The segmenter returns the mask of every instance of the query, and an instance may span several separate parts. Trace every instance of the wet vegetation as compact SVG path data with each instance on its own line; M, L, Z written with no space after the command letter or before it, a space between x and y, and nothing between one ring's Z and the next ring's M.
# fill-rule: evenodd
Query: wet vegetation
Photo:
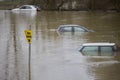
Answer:
M0 6L1 10L2 8L6 9L9 8L13 8L13 7L25 4L32 4L37 5L43 9L46 10L88 10L92 11L97 10L104 10L102 11L110 10L120 12L120 0L7 0L0 2ZM2 7L3 6L5 7Z

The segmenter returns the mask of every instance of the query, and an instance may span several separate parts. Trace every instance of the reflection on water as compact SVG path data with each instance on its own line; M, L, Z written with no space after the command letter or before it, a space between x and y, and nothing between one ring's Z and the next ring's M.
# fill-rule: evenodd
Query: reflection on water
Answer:
M38 14L37 13L36 11L11 11L13 14L19 16L19 15L23 15L23 16L31 18L36 18L34 17Z
M28 78L28 45L25 38L24 30L29 29L30 25L33 32L33 38L31 48L31 62L32 80L39 80L37 79L44 80L91 80L119 80L120 68L120 56L118 51L115 56L84 56L78 51L81 44L88 42L114 42L118 44L120 44L120 26L119 22L120 20L120 15L117 13L102 13L80 12L70 12L72 11L66 12L54 12L50 11L46 12L46 11L34 13L14 13L10 11L6 11L2 10L4 11L0 11L0 57L0 79L3 80L27 80ZM96 32L88 33L66 33L60 34L56 32L56 30L60 24L76 24L84 26L95 31Z

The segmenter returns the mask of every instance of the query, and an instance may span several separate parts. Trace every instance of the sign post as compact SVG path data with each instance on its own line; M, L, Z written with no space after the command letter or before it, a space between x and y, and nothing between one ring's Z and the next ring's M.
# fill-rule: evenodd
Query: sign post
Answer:
M26 39L29 45L29 58L28 62L29 60L28 65L28 71L29 69L28 73L28 77L29 79L27 80L31 80L31 49L32 37L32 30L25 30Z

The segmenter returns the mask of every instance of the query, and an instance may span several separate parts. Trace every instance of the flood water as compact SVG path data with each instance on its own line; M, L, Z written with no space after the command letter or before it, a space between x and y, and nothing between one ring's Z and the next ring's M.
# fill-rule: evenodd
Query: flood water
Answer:
M21 12L13 13L15 12L1 10L0 13L0 80L28 80L28 69L29 44L27 43L24 31L25 30L29 29L31 25L31 30L33 31L33 35L31 47L31 80L120 80L120 53L119 51L114 54L116 55L110 56L112 55L104 56L85 56L81 53L78 51L80 46L82 43L93 42L113 42L117 44L118 45L120 45L120 13L95 12L65 11L61 12L53 11L43 11L35 13L36 12L27 13ZM80 33L81 32L75 33L67 33L61 34L56 31L56 30L60 24L78 24L87 28L90 29L94 30L94 32Z

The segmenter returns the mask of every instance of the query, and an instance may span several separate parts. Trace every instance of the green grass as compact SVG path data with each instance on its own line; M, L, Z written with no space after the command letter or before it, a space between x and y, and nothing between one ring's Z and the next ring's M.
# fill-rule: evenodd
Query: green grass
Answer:
M20 2L16 2L6 1L1 1L0 4L0 9L6 10L7 9L11 9L15 7L20 4Z

